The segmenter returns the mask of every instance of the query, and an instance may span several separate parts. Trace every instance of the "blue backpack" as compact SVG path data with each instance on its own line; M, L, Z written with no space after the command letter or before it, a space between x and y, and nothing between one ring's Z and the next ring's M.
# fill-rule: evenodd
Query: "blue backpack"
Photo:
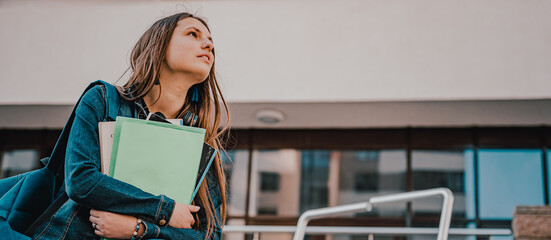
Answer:
M106 102L106 109L105 118L112 120L116 119L120 105L119 95L116 88L112 85L103 81L98 80L90 84L86 89L75 106L49 158L46 158L41 160L46 166L42 168L0 180L0 231L3 239L26 240L30 239L42 225L48 221L53 214L69 199L62 185L64 181L64 166L67 143L68 139L75 116L76 109L84 94L93 87L98 85L102 87Z

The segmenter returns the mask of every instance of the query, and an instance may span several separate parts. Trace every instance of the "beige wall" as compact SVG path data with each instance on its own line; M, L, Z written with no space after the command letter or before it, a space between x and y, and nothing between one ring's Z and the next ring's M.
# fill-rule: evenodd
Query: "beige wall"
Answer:
M230 102L343 102L433 100L531 99L551 97L548 80L551 75L551 0L475 0L461 1L443 0L393 1L371 0L324 1L229 1L190 1L183 3L176 1L107 1L91 0L74 2L70 1L21 1L5 0L0 6L0 104L72 104L88 82L98 79L113 81L125 70L130 49L141 33L157 18L181 10L190 10L206 17L212 28L218 55L217 68L226 94Z

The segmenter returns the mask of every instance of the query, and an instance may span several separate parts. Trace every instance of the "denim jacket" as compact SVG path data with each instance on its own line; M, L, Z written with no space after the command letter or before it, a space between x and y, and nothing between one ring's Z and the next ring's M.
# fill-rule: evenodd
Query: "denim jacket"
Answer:
M201 223L201 230L175 228L168 226L175 205L175 201L164 195L155 196L131 185L102 174L100 170L100 159L98 127L98 123L102 121L114 121L106 116L106 106L110 100L106 96L106 90L104 86L95 86L85 93L77 107L75 119L68 139L65 163L65 180L63 188L70 198L33 237L33 239L100 239L95 233L89 218L90 209L94 209L122 214L135 216L145 220L146 228L143 239L205 239L207 222L204 207L198 212ZM212 167L207 174L206 181L219 220L220 218L220 193L214 169ZM138 103L119 98L121 103L117 116L137 117L139 108ZM210 239L221 239L221 227L215 222L214 232ZM199 202L197 197L195 203Z

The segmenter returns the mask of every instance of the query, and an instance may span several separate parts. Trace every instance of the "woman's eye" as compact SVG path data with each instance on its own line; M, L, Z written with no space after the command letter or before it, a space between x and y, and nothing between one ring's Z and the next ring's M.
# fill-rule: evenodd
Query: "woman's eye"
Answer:
M190 35L194 37L197 37L197 34L195 32L191 32L187 34Z

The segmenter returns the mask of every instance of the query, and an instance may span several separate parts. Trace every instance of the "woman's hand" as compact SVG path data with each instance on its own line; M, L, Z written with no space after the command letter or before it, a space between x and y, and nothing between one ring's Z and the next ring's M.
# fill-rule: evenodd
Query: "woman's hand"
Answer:
M131 216L102 211L92 209L90 212L90 217L89 219L95 229L95 234L100 237L118 239L130 239L135 229L137 221L137 218ZM140 230L138 236L142 235L145 227L141 224Z
M200 207L199 206L189 205L184 204L175 202L175 206L171 217L168 225L172 227L179 228L191 228L195 222L193 215L190 213L199 211Z

